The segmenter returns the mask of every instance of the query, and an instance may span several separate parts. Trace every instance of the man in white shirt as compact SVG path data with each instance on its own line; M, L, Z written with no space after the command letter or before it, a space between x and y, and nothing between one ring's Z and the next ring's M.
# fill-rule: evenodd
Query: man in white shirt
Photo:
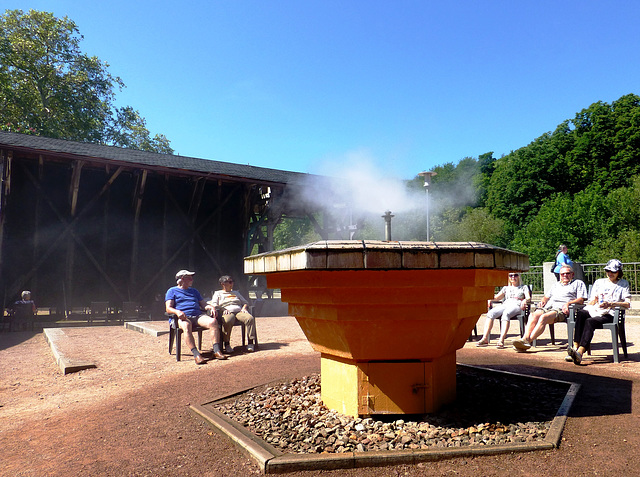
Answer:
M544 331L547 324L566 321L569 314L569 305L576 303L581 304L586 300L588 295L586 285L580 280L574 280L574 272L571 266L564 264L560 270L560 281L556 283L547 296L545 295L534 312L532 312L529 318L524 336L520 339L514 340L512 344L514 349L519 352L523 352L531 348L532 342L540 336Z
M249 302L237 291L233 291L234 280L229 276L225 275L218 280L223 289L215 292L212 299L209 303L215 308L217 316L222 318L222 329L223 351L228 354L233 353L233 349L230 345L230 338L232 329L235 322L237 320L245 324L247 331L248 339L247 352L252 352L256 350L257 344L257 336L254 317L249 312Z

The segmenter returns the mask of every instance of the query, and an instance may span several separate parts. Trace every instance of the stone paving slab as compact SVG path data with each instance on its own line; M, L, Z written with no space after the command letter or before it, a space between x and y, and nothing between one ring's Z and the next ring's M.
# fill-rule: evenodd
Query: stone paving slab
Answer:
M45 339L49 345L53 354L57 364L64 375L86 369L95 368L97 367L95 363L88 359L75 353L73 349L73 337L69 335L72 330L60 328L45 328L43 332Z
M164 321L156 321L142 322L137 321L133 322L125 322L124 325L125 328L130 330L135 331L155 337L161 336L167 334L169 334L168 323Z

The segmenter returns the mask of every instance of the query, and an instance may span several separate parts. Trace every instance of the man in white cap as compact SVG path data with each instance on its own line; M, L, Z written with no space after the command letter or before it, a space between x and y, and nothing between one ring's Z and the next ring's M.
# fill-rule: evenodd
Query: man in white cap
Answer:
M193 335L193 325L197 324L211 330L213 345L213 356L217 359L223 360L228 358L221 352L220 343L221 334L219 324L215 318L207 315L206 312L213 313L214 309L211 305L208 305L196 288L192 288L194 271L180 270L176 275L177 286L172 287L166 292L165 303L167 313L174 314L178 317L178 325L183 330L187 344L191 350L197 364L205 364L206 360L197 349Z

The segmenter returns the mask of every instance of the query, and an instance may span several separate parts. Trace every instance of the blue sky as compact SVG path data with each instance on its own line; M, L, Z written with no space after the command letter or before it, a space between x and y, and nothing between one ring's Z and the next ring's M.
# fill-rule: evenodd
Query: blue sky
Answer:
M640 94L640 2L633 0L537 0L533 1L451 0L441 1L257 0L127 1L47 0L21 1L5 0L3 9L43 10L75 20L83 37L82 50L109 63L111 73L122 78L127 88L117 95L119 106L129 105L140 111L152 133L164 133L180 155L303 172L336 174L338 168L365 161L389 176L408 180L424 169L493 151L497 158L525 145L598 100L609 103L628 93Z

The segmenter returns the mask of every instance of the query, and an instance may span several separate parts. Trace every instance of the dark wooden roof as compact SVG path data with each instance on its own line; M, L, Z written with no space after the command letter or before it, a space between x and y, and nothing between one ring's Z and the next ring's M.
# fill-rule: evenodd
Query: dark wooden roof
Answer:
M214 177L227 177L254 181L258 183L269 183L288 184L301 183L308 174L280 170L190 157L141 151L133 149L90 143L70 141L16 133L0 131L0 148L14 149L29 154L42 154L48 156L72 158L100 162L110 162L138 168L151 169L161 169L178 174L184 173Z

